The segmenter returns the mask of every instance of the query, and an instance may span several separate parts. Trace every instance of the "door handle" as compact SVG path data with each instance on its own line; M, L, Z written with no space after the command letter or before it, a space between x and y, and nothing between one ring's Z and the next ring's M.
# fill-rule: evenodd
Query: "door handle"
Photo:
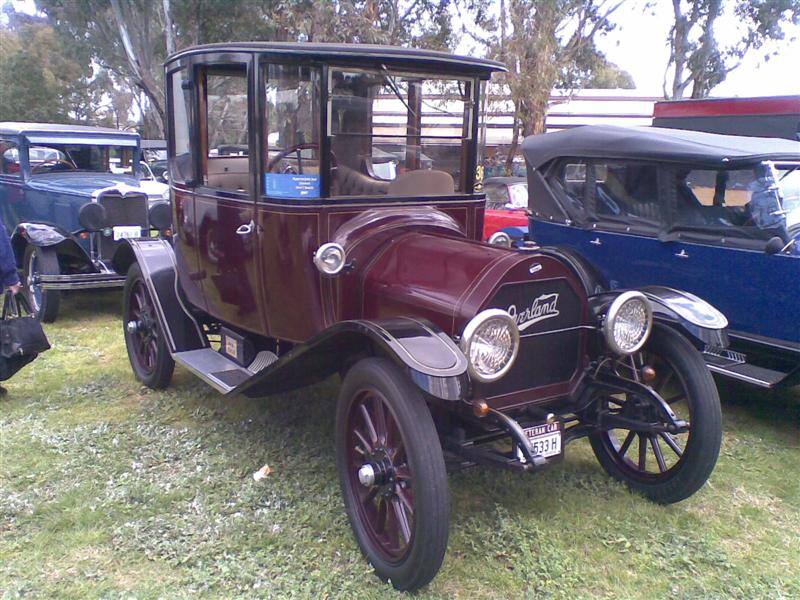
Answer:
M589 241L590 244L598 246L602 245L602 243L598 236L596 239Z
M686 253L685 249L681 249L681 251L677 253L674 254L674 256L681 258L688 258L690 254Z
M250 235L253 231L255 226L254 221L251 220L250 223L240 225L236 230L236 234L242 236Z

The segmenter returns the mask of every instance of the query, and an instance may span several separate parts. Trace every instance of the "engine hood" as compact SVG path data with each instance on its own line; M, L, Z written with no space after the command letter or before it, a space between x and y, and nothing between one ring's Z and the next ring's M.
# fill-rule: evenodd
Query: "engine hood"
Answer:
M570 296L585 308L585 296L576 277L567 265L553 257L533 252L522 252L489 245L458 237L418 231L407 231L385 242L378 255L363 272L363 318L385 318L397 316L413 316L429 320L451 335L460 335L468 321L481 311L499 300L503 305L497 307L508 311L515 319L521 331L533 331L540 322L558 314L558 294L543 293L541 286L529 299L525 284L548 280L573 291ZM497 294L505 286L513 286L514 293ZM576 307L581 314L586 311Z
M147 193L140 187L140 183L135 176L107 173L56 173L52 174L43 174L32 177L28 185L33 189L50 192L57 192L89 197L96 196L97 192L112 188L124 188L141 193Z

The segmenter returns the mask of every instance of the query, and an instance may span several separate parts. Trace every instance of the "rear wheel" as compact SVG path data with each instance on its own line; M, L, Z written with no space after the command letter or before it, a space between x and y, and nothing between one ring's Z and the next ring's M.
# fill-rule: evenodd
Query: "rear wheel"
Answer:
M449 526L449 498L444 460L437 433L429 410L419 390L390 362L384 359L368 358L358 362L347 372L339 395L336 432L337 463L344 503L357 542L379 577L400 590L416 590L431 581L441 566L447 546Z
M676 434L665 432L647 433L621 429L594 432L589 438L598 461L608 473L654 501L665 504L677 502L690 496L704 485L713 470L719 453L722 435L720 402L714 382L700 354L685 338L668 327L656 326L646 346L634 359L637 366L648 365L655 369L656 377L651 386L670 406L678 418L688 422L688 431ZM601 409L617 412L632 419L653 422L659 419L651 401L628 394L620 394L599 399ZM620 374L631 376L622 372L623 364L621 360Z
M39 280L40 275L60 275L60 270L57 253L52 248L45 248L29 245L26 249L24 257L24 284L32 312L41 322L54 322L58 313L60 301L60 294L59 290L43 289Z
M154 303L138 264L134 263L129 269L124 289L123 325L127 351L134 374L144 385L153 389L165 388L171 380L175 363L171 356L162 330L158 321Z

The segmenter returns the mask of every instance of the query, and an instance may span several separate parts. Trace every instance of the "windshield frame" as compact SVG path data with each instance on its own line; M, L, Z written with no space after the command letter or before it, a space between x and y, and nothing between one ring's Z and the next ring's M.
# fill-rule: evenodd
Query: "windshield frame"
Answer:
M106 175L132 177L138 179L142 173L139 163L141 152L138 137L116 137L108 135L88 136L66 135L62 136L54 135L44 136L40 134L22 136L20 143L21 161L26 180L33 177L45 176L55 173L60 175L73 173L78 174ZM30 150L37 148L51 149L62 154L67 154L63 149L68 146L82 146L112 148L122 151L130 152L131 172L123 174L115 173L110 168L106 171L83 169L77 169L52 172L35 172L36 161L31 161Z

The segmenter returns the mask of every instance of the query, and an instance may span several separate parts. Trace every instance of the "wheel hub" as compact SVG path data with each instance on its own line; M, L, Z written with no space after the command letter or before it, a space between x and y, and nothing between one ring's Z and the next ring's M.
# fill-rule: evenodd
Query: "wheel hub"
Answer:
M361 485L368 488L376 486L382 487L387 485L390 489L396 478L394 468L391 461L385 453L377 451L374 455L366 457L368 460L358 470L358 479Z

